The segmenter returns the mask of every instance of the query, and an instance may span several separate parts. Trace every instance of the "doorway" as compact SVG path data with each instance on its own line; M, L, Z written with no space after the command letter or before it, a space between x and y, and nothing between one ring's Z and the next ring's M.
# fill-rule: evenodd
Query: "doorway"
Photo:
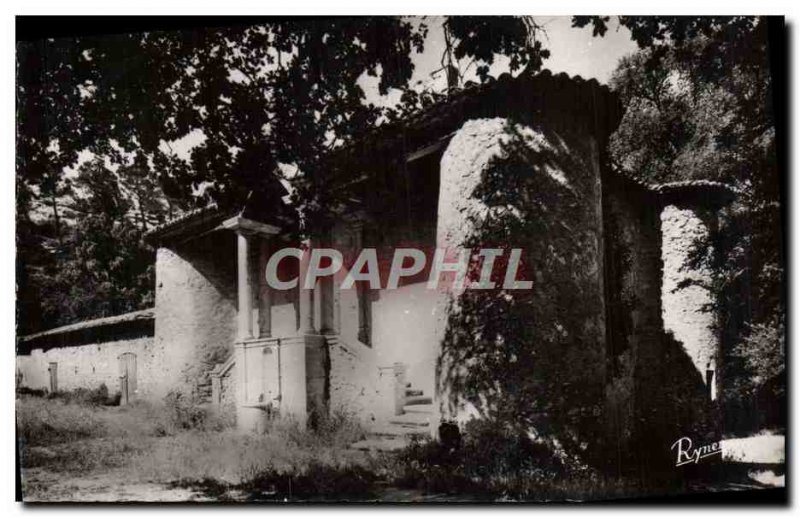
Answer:
M137 388L136 361L135 353L127 352L122 354L118 357L119 362L120 391L121 395L120 404L128 404L135 396Z
M57 362L51 362L48 367L49 377L49 385L51 393L55 393L58 391Z

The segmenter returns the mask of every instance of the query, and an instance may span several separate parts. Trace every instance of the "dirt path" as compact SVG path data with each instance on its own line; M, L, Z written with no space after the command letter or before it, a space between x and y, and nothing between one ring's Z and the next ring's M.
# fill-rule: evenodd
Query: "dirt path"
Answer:
M25 502L210 502L214 500L201 493L182 488L172 488L156 483L132 483L120 472L111 471L106 473L81 476L52 472L38 468L23 470L23 493Z
M183 502L198 503L219 501L201 491L184 488L175 488L156 483L132 483L126 480L123 472L114 471L84 476L77 476L61 473L56 473L40 468L24 469L23 476L25 503L41 503L129 502ZM481 499L468 496L457 497L452 495L438 494L424 494L422 491L384 487L374 501L379 502L395 503L422 502L434 503L441 502L476 501ZM245 494L229 493L225 494L228 501L247 501Z

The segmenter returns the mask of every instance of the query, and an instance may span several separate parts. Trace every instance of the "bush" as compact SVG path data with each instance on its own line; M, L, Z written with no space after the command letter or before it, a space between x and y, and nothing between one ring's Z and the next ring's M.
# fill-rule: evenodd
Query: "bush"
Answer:
M110 396L106 385L103 383L95 389L82 388L78 388L68 391L59 391L47 394L47 398L54 399L60 399L67 403L95 406L108 406L119 405L122 395L118 392Z
M44 397L47 395L47 391L43 389L34 389L23 386L17 388L16 392L18 396L23 396Z
M30 397L22 397L17 404L17 426L19 439L27 446L52 444L81 439L101 437L105 435L107 428L106 424L90 407L74 404L68 404L64 399L50 400L46 398Z
M493 499L504 497L519 499L537 498L543 493L554 490L563 480L585 480L588 484L597 474L574 458L568 457L555 443L534 439L526 431L497 421L485 420L472 420L465 426L460 448L446 447L439 442L428 440L415 442L399 453L395 482L402 486L421 489L427 492L466 493Z
M177 429L199 429L204 426L206 418L206 413L194 397L183 392L177 391L171 391L164 397L164 403L165 415L169 423Z
M274 468L263 470L244 482L233 487L246 493L249 500L269 500L273 499L284 500L288 498L304 500L318 499L323 500L361 500L371 498L374 494L377 477L374 472L360 465L352 465L334 466L315 461L299 471L280 472Z
M314 419L307 429L302 429L297 422L290 420L274 420L268 432L276 433L291 442L301 447L339 447L344 448L365 437L365 430L359 420L350 412L340 407Z
M171 435L183 430L198 430L219 431L229 426L231 422L223 415L217 414L209 408L209 404L200 399L197 395L175 390L171 390L164 398L163 412L159 421L157 432L162 435Z

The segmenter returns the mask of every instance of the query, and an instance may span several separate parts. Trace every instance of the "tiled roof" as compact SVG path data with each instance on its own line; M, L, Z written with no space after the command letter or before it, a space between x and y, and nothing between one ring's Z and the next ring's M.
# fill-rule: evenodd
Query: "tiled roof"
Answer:
M662 203L689 201L699 202L705 204L720 206L731 202L740 192L735 186L723 182L699 179L660 183L649 183L638 177L616 168L612 168L613 176L620 178L631 186L653 194L659 198Z
M740 192L733 186L722 182L707 180L687 180L658 184L648 186L651 191L657 193L664 203L687 203L713 207L723 206L733 201Z
M145 233L145 239L153 239L171 230L191 222L208 217L212 217L218 214L219 210L217 205L213 203L207 206L188 211L181 215L151 229Z
M555 74L546 69L536 73L531 73L526 70L515 77L508 73L502 74L497 78L482 84L467 82L463 88L450 89L437 102L419 109L399 120L384 123L354 138L352 142L332 152L328 158L344 158L353 153L358 153L377 144L381 144L383 140L407 137L409 132L424 130L450 118L457 119L464 116L466 108L480 103L481 98L517 88L525 88L518 97L510 100L516 106L532 98L541 97L545 94L556 96L569 96L573 101L558 107L564 111L575 110L580 101L599 107L605 111L594 121L611 128L609 132L616 128L622 113L617 95L606 86L594 79L586 80L579 76L571 76L565 73ZM589 118L590 113L587 109L583 114Z
M120 315L84 321L20 337L20 341L25 342L29 342L43 338L91 329L121 325L136 322L141 322L154 320L156 311L152 308L121 314Z
M710 189L717 189L725 191L730 191L730 193L734 194L738 193L737 189L733 186L729 184L721 182L709 180L687 180L683 181L672 182L650 185L650 189L659 193L665 193L677 191L684 189L701 189L705 188Z
M480 104L481 98L516 87L522 87L531 94L522 97L534 97L546 91L560 96L566 92L578 98L612 110L611 115L600 117L604 123L615 127L621 113L616 96L609 88L594 79L586 80L579 76L570 76L565 73L554 75L548 69L535 74L524 71L514 78L509 72L482 84L467 82L463 88L451 88L436 102L420 109L398 120L379 125L355 137L352 142L331 152L321 161L348 159L352 154L362 153L365 149L378 150L390 142L408 137L410 131L418 131L423 141L429 134L425 130L444 121L462 116L467 105ZM221 212L217 206L213 204L206 207L190 211L147 232L145 238L152 241L183 231L188 227L230 214ZM574 109L576 103L572 102L564 109ZM409 144L414 145L409 137Z

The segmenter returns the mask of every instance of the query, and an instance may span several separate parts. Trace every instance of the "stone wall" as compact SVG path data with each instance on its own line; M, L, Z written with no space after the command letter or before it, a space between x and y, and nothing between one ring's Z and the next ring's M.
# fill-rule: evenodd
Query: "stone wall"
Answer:
M699 261L691 260L699 243L707 243L709 236L709 215L687 207L668 205L661 212L661 222L663 245L662 256L664 267L662 294L664 326L682 345L698 373L705 379L708 370L716 372L718 337L714 327L715 322L713 312L708 310L713 300L710 290L711 278L708 250ZM711 399L716 398L713 379L711 385Z
M661 245L657 198L642 186L615 174L608 174L604 185L603 200L604 222L604 241L607 294L607 314L606 359L608 366L606 421L608 435L624 447L630 446L637 409L634 405L639 398L637 391L642 389L640 375L652 378L659 374L660 355L663 351L664 341L660 299L661 289Z
M683 308L677 309L675 295L674 289L686 273L678 264L686 255L685 239L692 237L681 232L690 228L677 221L684 219L669 207L662 215L659 195L618 175L609 175L604 184L605 245L608 318L607 349L608 374L605 420L611 449L626 451L627 458L620 463L644 476L674 475L674 461L669 446L684 435L704 443L715 440L708 396L702 376L682 340L686 336L665 331L665 320L680 320ZM687 306L689 312L697 307ZM696 321L687 321L691 327Z
M378 422L394 413L394 399L395 371L392 366L378 366L371 351L362 349L360 344L345 344L339 337L328 340L330 364L329 374L330 382L330 409L335 412L343 412L351 415L368 425Z
M144 336L136 338L126 339L52 348L46 350L42 348L35 348L28 354L17 356L17 372L20 387L49 390L50 384L49 363L57 363L57 386L59 391L70 391L78 388L95 389L104 383L111 395L120 391L120 376L119 355L128 352L135 353L137 362L137 396L160 377L161 373L148 359L151 355L153 343L153 336Z
M232 352L236 334L236 248L233 232L217 232L170 248L162 247L158 249L156 267L156 324L152 358L161 373L161 381L149 388L154 397L163 397L170 389L199 390L204 394L210 394L210 380L207 373L216 365L225 361Z
M602 404L603 376L604 320L601 191L599 149L594 137L570 127L569 121L560 121L558 134L546 120L520 122L502 118L468 120L451 140L442 158L437 236L437 248L480 247L511 247L523 249L523 274L534 283L531 290L507 291L503 289L442 294L438 308L437 343L443 342L445 359L439 378L440 400L444 414L460 419L458 415L478 405L478 412L485 412L511 401L503 394L513 392L515 386L551 386L552 398L566 401L578 394L564 392L563 380L574 375L583 385L577 389L593 411ZM535 420L544 416L540 410L536 416L531 404L519 407L520 418ZM566 416L567 410L558 408L550 415Z
M382 290L372 304L373 344L376 366L389 367L398 362L408 365L407 381L412 383L414 389L423 390L426 395L432 395L435 387L435 368L438 349L436 345L437 303L440 293L433 289L428 289L425 282L398 287L396 290Z
M219 387L220 391L218 400L212 401L217 404L216 408L226 423L230 423L232 427L236 422L236 409L237 405L236 396L236 367L235 364L225 372L219 379L220 385Z

